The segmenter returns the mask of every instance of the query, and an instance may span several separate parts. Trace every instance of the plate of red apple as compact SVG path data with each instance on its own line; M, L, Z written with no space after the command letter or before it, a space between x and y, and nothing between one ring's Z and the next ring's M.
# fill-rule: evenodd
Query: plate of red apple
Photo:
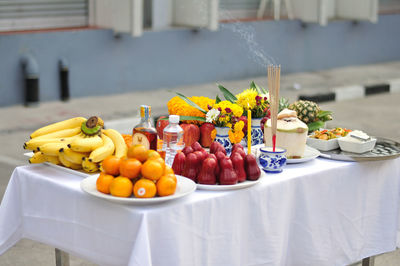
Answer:
M240 189L254 185L258 182L261 175L261 171L257 163L256 157L252 154L247 154L241 144L235 144L232 149L230 156L228 156L226 151L222 144L215 141L211 143L208 153L197 141L191 145L186 147L175 156L172 168L175 174L183 176L192 180L197 183L197 189L208 190L227 190Z

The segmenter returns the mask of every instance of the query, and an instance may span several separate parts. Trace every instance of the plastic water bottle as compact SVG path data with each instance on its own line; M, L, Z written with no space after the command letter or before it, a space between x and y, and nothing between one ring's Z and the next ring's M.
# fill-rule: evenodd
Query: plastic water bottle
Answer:
M180 119L179 115L170 115L169 118L169 125L163 129L163 144L162 149L165 153L165 161L167 165L172 166L176 153L184 148L183 135L183 130L179 125L179 119Z

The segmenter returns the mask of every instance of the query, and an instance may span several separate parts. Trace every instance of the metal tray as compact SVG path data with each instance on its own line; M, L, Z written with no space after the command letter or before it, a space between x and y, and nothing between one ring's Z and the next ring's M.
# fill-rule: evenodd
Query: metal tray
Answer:
M372 151L359 154L348 152L343 151L339 149L328 151L321 151L321 157L334 160L351 161L372 161L393 159L400 156L400 143L389 139L382 138L376 137L377 141L375 146Z

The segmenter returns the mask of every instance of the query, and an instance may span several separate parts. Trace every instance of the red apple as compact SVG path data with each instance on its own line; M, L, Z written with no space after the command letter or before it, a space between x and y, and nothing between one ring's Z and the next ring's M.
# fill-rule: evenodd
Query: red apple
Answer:
M163 139L163 131L165 127L169 125L169 120L164 118L169 118L166 116L160 116L157 121L156 126L157 133L160 139Z
M200 142L203 147L210 147L210 146L213 141L211 138L211 132L214 130L215 126L211 123L204 123L200 126L200 130L201 136Z
M193 124L183 124L179 125L181 126L184 132L183 137L183 141L184 139L185 146L190 146L197 141L199 141L200 137L200 130L198 126Z

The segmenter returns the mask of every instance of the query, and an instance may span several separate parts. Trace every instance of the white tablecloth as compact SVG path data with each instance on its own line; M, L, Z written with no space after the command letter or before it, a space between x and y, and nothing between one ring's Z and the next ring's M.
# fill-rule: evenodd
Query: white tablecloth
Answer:
M15 168L0 207L0 255L22 238L27 238L48 244L102 265L200 265L330 265L345 265L366 257L394 250L396 246L396 235L399 227L400 183L400 158L394 160L357 163L318 159L302 164L286 166L283 173L263 175L261 181L255 186L245 189L225 192L197 191L187 197L166 203L148 206L130 206L117 204L93 197L80 190L81 178L45 165L32 165Z

